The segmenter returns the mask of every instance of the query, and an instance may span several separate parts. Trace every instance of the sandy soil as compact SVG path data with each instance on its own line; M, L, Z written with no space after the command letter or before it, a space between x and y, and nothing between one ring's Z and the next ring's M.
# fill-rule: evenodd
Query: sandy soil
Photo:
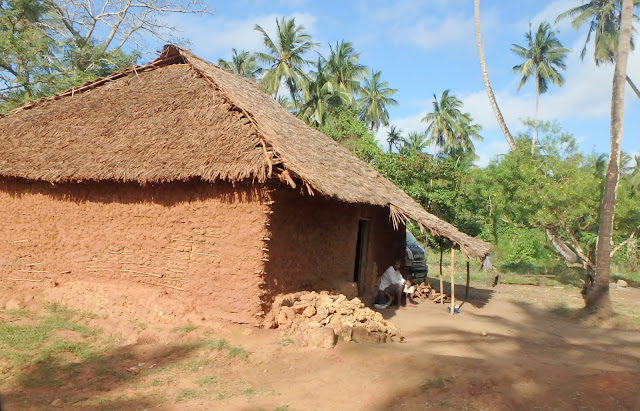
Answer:
M56 387L3 388L3 400L6 411L52 409L51 401L62 398L61 409L176 410L450 410L640 410L640 332L589 326L577 320L550 313L550 307L581 307L581 300L577 290L548 287L500 285L496 288L473 287L458 315L448 315L445 307L427 301L414 308L384 311L385 317L401 327L406 338L403 343L376 345L342 341L333 349L297 348L287 336L276 330L262 330L222 323L195 324L197 329L182 334L151 327L139 333L141 343L123 345L107 355L122 371L137 364L155 364L156 373L98 375L98 363L89 363L73 380ZM190 350L186 344L214 334L250 352L247 360L224 355L224 351ZM640 289L614 289L611 293L616 305L631 313L640 313ZM132 332L124 322L100 324L104 328L109 326L121 333Z

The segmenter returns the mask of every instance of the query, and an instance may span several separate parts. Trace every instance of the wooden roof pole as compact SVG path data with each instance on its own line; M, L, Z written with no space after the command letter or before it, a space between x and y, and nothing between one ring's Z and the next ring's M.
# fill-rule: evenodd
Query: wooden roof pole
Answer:
M451 315L455 314L454 309L455 311L455 282L454 278L455 266L455 249L453 246L451 249Z
M440 268L439 272L440 284L441 304L444 304L444 300L443 279L443 252L442 243L440 246Z
M467 276L466 281L465 295L464 300L466 302L468 294L469 289L470 275L470 263L469 258L467 258L466 265L466 272Z

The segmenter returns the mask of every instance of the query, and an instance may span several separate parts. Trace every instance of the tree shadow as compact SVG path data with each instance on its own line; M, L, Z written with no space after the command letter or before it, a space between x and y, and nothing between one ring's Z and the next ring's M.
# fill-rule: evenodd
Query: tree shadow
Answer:
M517 315L506 317L499 314L465 311L465 315L474 317L471 322L457 326L455 322L448 325L431 326L427 324L410 337L417 345L430 347L432 355L413 355L411 367L422 379L411 381L373 409L379 410L448 409L490 409L494 410L531 409L640 409L640 394L637 389L640 383L640 355L635 349L640 342L640 333L587 327L570 320L552 315L548 310L523 302L510 302L510 307ZM479 329L487 329L487 334L479 333Z
M483 308L488 304L495 292L493 289L480 288L470 285L469 288L468 293L466 293L466 285L462 284L455 284L455 303L461 307L465 304L471 305L477 308ZM397 314L397 309L392 307L382 310L378 310L385 320L392 320ZM443 280L443 287L444 291L447 295L451 295L451 283ZM440 293L440 286L439 281L429 279L433 288ZM435 304L432 300L415 299L420 304ZM403 306L407 305L405 300L403 297ZM445 303L446 305L451 303Z
M169 368L188 357L198 347L194 345L168 346L145 346L151 349L137 350L142 346L130 345L116 348L102 354L94 355L79 361L65 361L65 356L50 355L21 371L15 377L14 387L5 391L1 397L6 410L29 409L47 409L56 408L51 403L57 400L64 407L71 406L83 409L99 409L103 410L120 409L144 409L158 406L167 400L162 396L136 395L135 399L127 398L125 393L113 395L121 388L130 387L146 376Z

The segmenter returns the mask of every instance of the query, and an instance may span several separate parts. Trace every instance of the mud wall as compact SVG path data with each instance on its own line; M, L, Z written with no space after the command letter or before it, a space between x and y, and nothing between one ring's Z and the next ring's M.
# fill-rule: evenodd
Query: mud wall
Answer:
M257 323L256 314L262 310L260 284L263 265L261 248L267 219L263 194L259 189L196 181L143 186L133 183L102 182L53 185L46 183L3 178L0 182L0 272L3 291L9 293L28 288L32 298L62 302L72 307L108 316L131 312L151 316L178 317L188 313L240 322Z
M369 234L364 279L364 292L362 296L365 300L372 298L376 285L376 280L383 270L391 264L394 256L403 255L404 249L404 226L395 231L389 219L389 210L385 207L345 203L334 200L300 194L288 189L280 189L272 194L273 202L269 229L271 238L269 242L268 261L265 267L265 279L264 284L267 297L272 297L279 293L287 293L306 290L311 291L327 290L344 293L349 296L358 296L358 291L354 279L359 220L363 219L369 221Z

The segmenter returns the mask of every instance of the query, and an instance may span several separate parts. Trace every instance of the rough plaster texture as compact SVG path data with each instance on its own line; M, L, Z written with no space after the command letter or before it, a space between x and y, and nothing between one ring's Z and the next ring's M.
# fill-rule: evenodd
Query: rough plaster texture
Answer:
M0 178L0 273L3 291L10 293L22 290L46 300L62 302L71 307L99 313L105 317L134 311L138 314L168 318L190 313L236 321L257 324L256 314L263 309L262 300L263 238L268 217L263 194L259 189L225 184L213 185L198 181L169 183L143 186L133 183L81 183L54 185L9 178Z
M363 298L372 297L375 291L377 278L387 266L391 264L394 256L403 255L404 249L404 226L395 231L390 221L388 209L375 206L343 203L328 199L300 195L290 190L278 190L272 194L274 201L270 224L269 260L265 267L265 289L269 298L278 294L294 292L303 290L318 291L326 290L340 292L353 297L357 296L357 285L353 284L359 219L368 219L370 228L364 276Z

